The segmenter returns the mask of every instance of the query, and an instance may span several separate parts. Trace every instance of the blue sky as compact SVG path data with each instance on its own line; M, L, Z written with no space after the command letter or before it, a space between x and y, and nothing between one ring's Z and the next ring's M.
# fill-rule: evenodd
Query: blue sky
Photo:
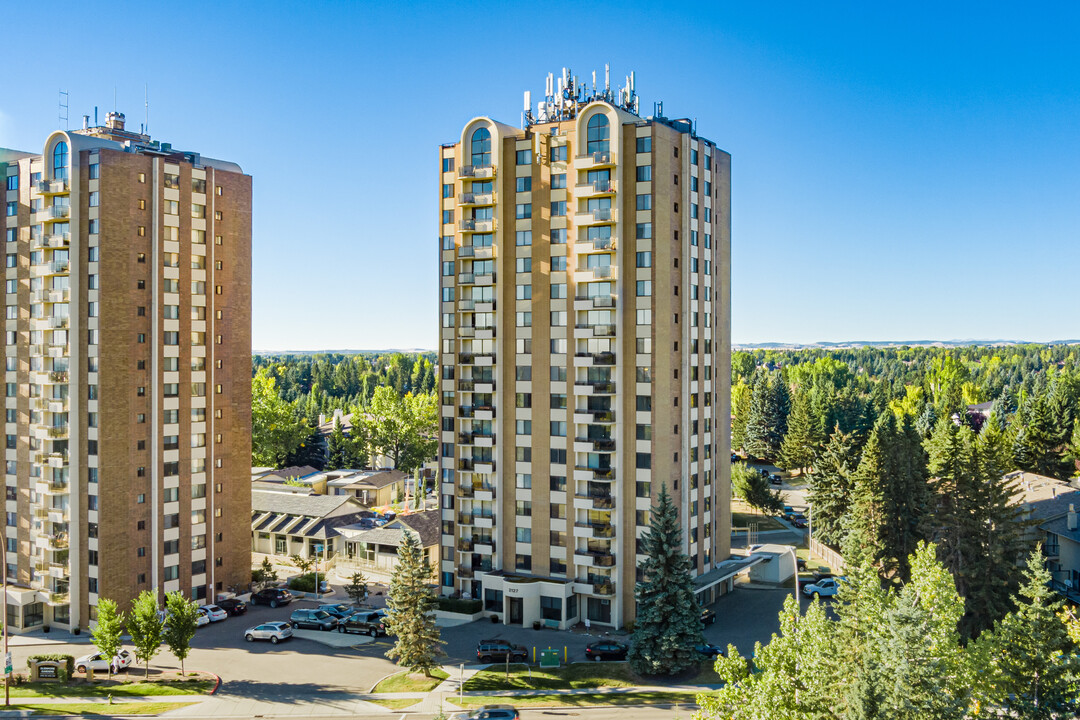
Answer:
M116 96L130 123L143 122L143 84L149 84L151 133L158 139L238 163L254 177L254 347L259 350L435 347L437 335L437 145L455 139L468 118L484 114L516 126L525 88L540 96L545 75L569 65L581 78L610 62L613 82L635 69L643 113L662 99L667 116L697 118L699 132L733 155L733 339L736 343L991 338L1046 340L1080 337L1075 277L1080 261L1080 9L1041 4L1037 13L1002 4L760 3L462 3L196 2L182 3L49 3L4 4L6 74L0 109L0 146L34 150L57 125L57 89L70 91L71 128L98 105L102 119ZM55 23L63 41L51 50L45 41Z

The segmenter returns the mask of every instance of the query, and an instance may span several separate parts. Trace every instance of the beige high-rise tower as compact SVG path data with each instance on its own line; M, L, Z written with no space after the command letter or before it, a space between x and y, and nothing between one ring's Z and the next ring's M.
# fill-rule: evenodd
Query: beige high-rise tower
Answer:
M596 85L587 92L566 70L557 85L549 75L546 97L535 114L527 95L523 130L481 116L465 124L459 141L440 150L440 350L442 413L441 477L443 518L441 589L482 599L486 610L508 623L624 625L633 618L640 539L661 485L666 485L680 510L686 549L701 580L699 599L708 603L727 585L709 580L730 550L730 156L697 134L692 121L638 115L632 75L618 92Z
M213 601L216 592L250 580L250 366L251 180L237 165L178 150L125 129L123 114L109 113L106 126L51 133L40 154L0 149L0 177L5 181L6 316L2 350L5 360L6 550L9 620L14 632L37 627L88 628L99 598L117 599L123 609L140 590L180 591L197 600Z

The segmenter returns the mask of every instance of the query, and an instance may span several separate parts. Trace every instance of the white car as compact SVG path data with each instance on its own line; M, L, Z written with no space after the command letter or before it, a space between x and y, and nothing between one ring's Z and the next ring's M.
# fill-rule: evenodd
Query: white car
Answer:
M199 609L207 614L209 622L216 622L226 620L228 617L228 613L223 609L215 605L202 605Z
M96 673L107 673L109 670L109 663L101 652L89 655L83 656L75 660L75 671L86 674L87 670L91 669ZM114 658L115 664L120 670L124 670L133 664L135 659L133 654L125 649L121 649Z
M270 640L271 643L276 644L282 640L289 638L293 635L292 628L288 622L267 622L245 630L245 637L246 641L251 642L255 640Z
M211 620L210 619L209 614L203 607L197 608L196 621L196 627L202 627L210 624Z
M802 590L803 594L809 597L833 597L838 593L841 581L842 583L844 578L825 578L803 586Z

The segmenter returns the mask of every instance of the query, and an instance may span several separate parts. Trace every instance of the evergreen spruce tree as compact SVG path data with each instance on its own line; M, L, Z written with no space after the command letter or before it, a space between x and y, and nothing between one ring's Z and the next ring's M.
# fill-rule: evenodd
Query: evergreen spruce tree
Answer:
M347 466L346 452L347 450L347 442L342 425L339 419L335 418L334 423L334 427L327 440L328 450L328 458L325 467L326 470L334 470L343 468Z
M677 511L664 485L661 489L657 503L652 512L649 528L642 540L646 557L641 566L645 579L637 583L635 590L637 609L629 660L634 670L645 675L673 675L698 666L700 657L694 648L702 642L701 610L695 597L690 558L682 551L682 528Z
M982 634L975 644L975 653L983 669L977 690L980 701L990 707L1005 708L1008 716L1034 719L1076 717L1080 710L1080 668L1076 654L1078 648L1070 636L1066 619L1060 612L1063 603L1049 587L1050 573L1044 568L1041 552L1036 550L1029 559L1017 609L1004 617L993 629Z
M811 414L810 392L804 391L796 394L793 408L787 422L787 431L781 444L780 457L785 469L797 469L804 473L812 464L819 450L821 438L817 432L817 426Z
M733 451L746 448L746 434L751 406L752 388L740 380L732 389L732 438L731 445Z
M390 634L395 635L395 646L385 654L388 658L396 659L398 664L413 672L423 672L428 678L438 665L437 658L444 654L441 648L440 630L435 622L436 598L430 586L432 570L424 558L423 550L415 533L405 530L398 551L398 561L393 570L387 600L387 624Z
M749 413L747 417L744 447L749 457L765 459L771 457L773 450L770 444L770 391L767 373L760 371L756 375L752 388Z
M839 547L844 537L844 517L852 503L852 475L859 463L852 436L841 432L838 427L815 462L815 472L811 474L808 501L811 506L814 538L833 547Z

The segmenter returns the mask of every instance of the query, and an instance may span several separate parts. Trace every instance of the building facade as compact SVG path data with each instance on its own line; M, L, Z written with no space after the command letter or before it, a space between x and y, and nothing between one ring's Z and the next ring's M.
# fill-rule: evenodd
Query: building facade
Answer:
M661 485L666 485L677 504L685 529L684 544L700 575L730 555L730 156L696 133L692 121L639 116L631 82L617 94L605 89L585 93L565 71L555 98L550 87L534 121L529 101L523 130L481 116L464 125L460 141L440 147L440 302L442 558L441 591L478 597L506 623L590 623L620 627L633 619L640 542Z
M110 113L105 126L51 133L40 154L0 149L0 177L5 181L6 313L3 353L5 358L6 561L9 625L17 631L43 624L63 628L87 627L94 620L98 598L116 599L123 609L140 590L179 591L199 600L250 580L250 366L251 180L237 165L181 151L124 128L123 114Z

